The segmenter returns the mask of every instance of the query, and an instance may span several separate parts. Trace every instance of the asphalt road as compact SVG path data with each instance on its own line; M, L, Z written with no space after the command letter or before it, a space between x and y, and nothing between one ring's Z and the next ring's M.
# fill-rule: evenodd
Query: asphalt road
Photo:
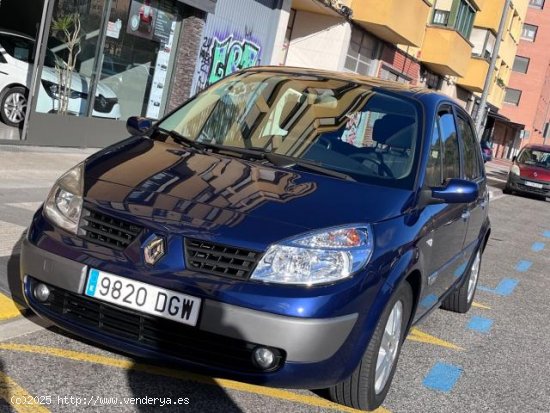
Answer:
M548 412L550 408L550 387L548 383L550 339L550 302L547 295L550 290L550 203L522 197L501 195L504 173L498 166L489 166L488 172L493 189L490 210L493 232L483 259L480 286L475 298L475 306L468 314L459 315L437 310L411 333L404 346L394 381L382 411L401 412ZM147 412L201 412L212 411L235 412L311 412L348 411L309 391L294 391L261 387L196 375L162 366L155 366L100 348L38 323L32 317L22 316L9 298L17 279L18 240L55 177L86 156L89 152L11 152L0 146L0 289L5 293L0 295L0 412L80 412L86 403L86 411ZM24 403L32 400L44 403L31 405Z

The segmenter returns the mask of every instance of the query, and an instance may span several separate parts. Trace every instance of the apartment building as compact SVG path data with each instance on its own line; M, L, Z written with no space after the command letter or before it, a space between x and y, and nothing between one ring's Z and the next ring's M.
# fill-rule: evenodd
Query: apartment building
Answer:
M522 29L520 43L516 53L511 77L507 88L501 113L512 120L525 125L525 129L515 147L516 149L529 143L534 144L550 143L550 132L548 126L550 115L550 56L548 52L550 48L550 2L542 0L530 0L525 22ZM505 141L502 145L509 146L509 142ZM509 157L516 152L504 154Z

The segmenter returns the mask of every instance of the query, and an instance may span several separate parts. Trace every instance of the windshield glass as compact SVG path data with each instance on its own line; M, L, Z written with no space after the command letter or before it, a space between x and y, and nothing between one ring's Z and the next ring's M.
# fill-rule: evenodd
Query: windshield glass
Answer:
M250 71L222 80L193 99L159 124L160 128L177 133L195 141L241 148L256 149L314 162L322 167L344 173L359 181L405 188L412 187L415 176L414 166L419 130L417 110L413 104L403 98L391 96L378 89L344 80L302 75Z
M520 154L518 158L518 163L524 164L550 169L550 152L528 148L524 148Z

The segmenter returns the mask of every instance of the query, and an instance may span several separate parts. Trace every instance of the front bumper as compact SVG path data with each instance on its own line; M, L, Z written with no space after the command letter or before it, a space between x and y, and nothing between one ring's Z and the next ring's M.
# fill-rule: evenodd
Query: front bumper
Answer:
M509 173L507 182L507 186L509 190L518 191L516 192L526 193L534 195L550 197L550 183L533 179L526 179L523 177L510 173ZM532 186L534 184L541 187Z
M83 295L88 272L88 266L41 249L26 239L23 243L21 253L21 273L24 283L25 297L30 307L36 312L55 322L59 326L76 334L137 356L157 359L175 361L186 366L206 368L209 373L224 375L246 381L283 386L312 388L341 380L343 372L342 359L346 358L339 350L348 342L357 320L358 314L319 319L291 317L268 313L203 298L200 320L196 327L183 326L177 323L147 316L90 298ZM272 372L254 371L250 358L251 351L258 345L279 349L284 360L277 370ZM52 287L51 302L41 303L33 296L33 287L39 281ZM233 351L242 358L241 365L230 362L215 352L231 356ZM187 342L187 350L179 347L167 348L170 339ZM320 376L319 371L333 372ZM111 317L107 323L105 317Z

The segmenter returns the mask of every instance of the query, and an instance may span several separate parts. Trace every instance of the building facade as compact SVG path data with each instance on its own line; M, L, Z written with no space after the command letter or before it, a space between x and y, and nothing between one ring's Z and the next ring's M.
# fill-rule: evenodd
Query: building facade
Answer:
M80 38L74 73L88 83L86 91L73 89L70 93L80 98L81 107L68 116L56 105L57 91L48 76L52 68L45 65L39 67L27 136L27 143L78 146L103 146L125 136L124 121L133 114L158 119L195 93L235 71L255 65L283 65L352 72L422 86L440 91L459 101L466 110L475 115L493 52L500 19L505 13L506 23L495 70L490 79L488 136L499 131L499 121L517 137L522 126L512 123L499 114L510 76L529 0L512 0L509 10L504 10L504 0L269 0L45 0L50 4L43 33L48 45L42 51L41 62L45 61L49 49L67 61L74 57L66 40L56 26L62 18L73 15L79 16Z
M542 0L530 0L527 14L521 34L521 40L515 56L511 78L506 91L502 113L513 121L524 124L525 128L519 145L550 143L550 132L548 126L550 116L550 2Z

